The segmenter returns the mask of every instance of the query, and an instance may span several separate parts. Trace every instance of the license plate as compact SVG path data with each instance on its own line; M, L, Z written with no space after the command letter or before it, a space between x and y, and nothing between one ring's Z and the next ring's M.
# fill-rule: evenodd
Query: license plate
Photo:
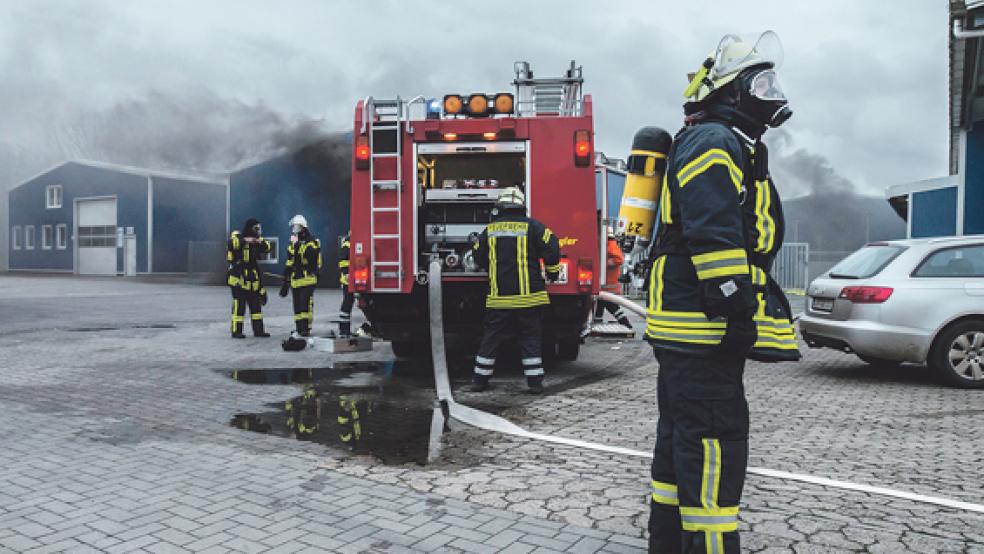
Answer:
M812 310L831 312L833 308L834 304L834 299L822 298L814 298L812 302Z

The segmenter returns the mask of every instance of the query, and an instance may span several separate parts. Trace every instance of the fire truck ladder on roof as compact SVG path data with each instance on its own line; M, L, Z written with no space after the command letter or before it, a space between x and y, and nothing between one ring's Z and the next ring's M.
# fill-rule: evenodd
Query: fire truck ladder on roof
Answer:
M370 152L370 222L371 244L370 249L372 272L372 290L378 292L400 292L403 274L402 246L400 242L400 231L402 227L402 141L401 132L405 118L405 103L398 97L392 100L379 100L369 97L364 104L364 123L367 127ZM376 229L376 216L383 213L395 213L397 234L387 233L378 233ZM376 175L376 159L395 159L395 179L378 179ZM378 245L388 241L396 241L396 259L378 259ZM395 191L396 205L380 206L377 193L385 191ZM378 278L393 279L397 285L391 287L381 287L376 284ZM377 141L384 147L377 151Z

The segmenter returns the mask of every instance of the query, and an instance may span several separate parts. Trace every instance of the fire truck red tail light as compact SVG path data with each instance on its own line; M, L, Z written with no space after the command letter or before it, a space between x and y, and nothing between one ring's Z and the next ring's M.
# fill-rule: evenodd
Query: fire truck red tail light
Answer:
M588 166L590 163L590 153L591 149L589 132L585 130L577 130L574 135L574 152L575 166L582 167Z
M368 269L366 258L361 256L355 258L352 273L352 280L355 291L368 291L369 281L369 267Z
M893 288L887 287L861 286L848 286L843 289L840 294L840 298L847 299L854 303L869 304L875 304L882 303L889 299L893 292Z
M497 136L498 135L494 132L486 132L482 135L484 139L490 140L494 140Z
M577 281L579 289L585 290L590 289L593 283L593 264L591 259L587 258L581 258L578 260L577 271Z
M356 160L356 169L369 169L370 151L368 141L368 137L361 135L356 138L355 156Z
M457 139L458 137L457 133L445 133L444 136L445 140L452 141Z

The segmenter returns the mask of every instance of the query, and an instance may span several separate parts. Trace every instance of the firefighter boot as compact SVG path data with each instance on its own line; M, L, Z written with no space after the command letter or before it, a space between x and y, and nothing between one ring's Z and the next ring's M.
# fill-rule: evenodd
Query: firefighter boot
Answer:
M296 329L298 334L304 337L310 336L310 331L308 319L304 319L299 319L295 322L296 324Z
M254 337L259 337L263 338L272 336L264 331L264 324L262 318L255 318L251 320L253 333Z
M539 376L533 376L527 377L528 390L532 394L540 395L544 392L543 380L543 376L541 375Z

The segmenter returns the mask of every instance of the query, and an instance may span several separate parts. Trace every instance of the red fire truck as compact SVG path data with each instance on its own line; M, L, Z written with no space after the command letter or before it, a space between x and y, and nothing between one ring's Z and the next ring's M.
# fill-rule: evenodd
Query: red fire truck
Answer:
M496 199L502 187L517 186L526 191L528 213L551 228L560 241L563 269L560 281L547 286L551 302L544 321L544 355L571 360L577 357L583 327L605 266L599 260L599 214L596 200L591 96L582 94L582 69L573 63L561 78L534 78L527 62L515 63L514 93L449 94L440 99L382 100L370 97L357 103L354 121L351 221L350 288L361 296L358 304L379 334L390 341L399 357L425 352L429 337L427 288L429 262L441 260L445 331L448 345L478 345L487 291L487 275L471 261L471 245L493 217Z

